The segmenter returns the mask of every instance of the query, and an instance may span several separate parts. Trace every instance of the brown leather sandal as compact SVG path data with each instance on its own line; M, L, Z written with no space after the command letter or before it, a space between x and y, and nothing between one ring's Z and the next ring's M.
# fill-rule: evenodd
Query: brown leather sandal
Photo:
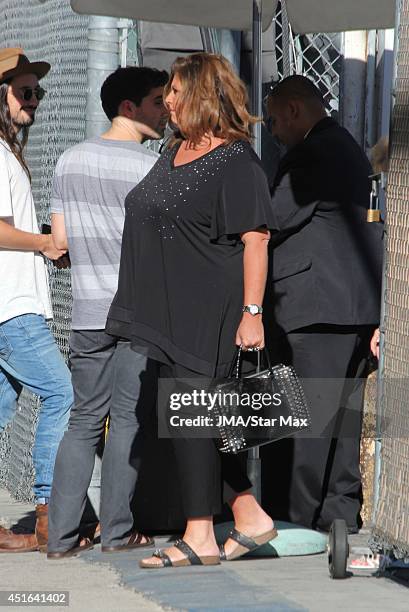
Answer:
M153 538L144 535L137 532L133 532L129 538L127 543L121 545L109 546L102 546L100 550L104 553L108 553L125 552L129 550L133 550L139 548L148 547L152 547L155 543ZM143 538L145 538L146 542L142 542Z
M228 535L228 539L231 539L237 542L238 546L228 555L226 555L224 544L219 545L220 553L220 559L224 561L228 560L228 561L236 559L249 552L250 551L254 550L278 536L277 530L273 528L267 532L253 538L246 535L233 528Z
M166 567L178 567L196 565L220 565L220 560L219 556L198 556L188 544L183 540L177 540L173 545L180 550L186 557L182 559L172 561L168 555L162 549L156 549L152 556L160 559L162 564L153 564L146 561L148 560L141 560L139 563L140 567L146 569L160 569Z
M100 535L101 537L100 528L100 522L94 523L96 522L92 523L80 524L79 534L80 538L87 538L92 541L96 544L100 544Z
M75 556L77 556L83 552L87 550L93 549L94 545L93 541L86 537L82 537L75 546L71 548L66 551L58 552L47 552L47 559L54 560L68 558Z

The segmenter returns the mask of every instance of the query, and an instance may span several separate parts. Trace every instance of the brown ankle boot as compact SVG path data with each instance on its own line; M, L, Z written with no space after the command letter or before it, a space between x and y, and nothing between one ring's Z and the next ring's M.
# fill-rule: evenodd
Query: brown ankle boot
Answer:
M29 552L38 550L38 543L35 534L17 534L0 526L0 553L8 553Z
M36 518L35 535L37 540L38 548L41 552L47 552L48 536L48 504L38 504L36 507Z

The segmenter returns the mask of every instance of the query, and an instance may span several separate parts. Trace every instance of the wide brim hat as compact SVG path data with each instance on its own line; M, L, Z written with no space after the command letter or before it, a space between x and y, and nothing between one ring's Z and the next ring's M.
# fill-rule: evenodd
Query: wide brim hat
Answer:
M35 74L40 79L44 77L49 71L51 67L49 63L41 61L39 62L30 62L22 48L7 48L3 49L0 49L0 83L24 74Z

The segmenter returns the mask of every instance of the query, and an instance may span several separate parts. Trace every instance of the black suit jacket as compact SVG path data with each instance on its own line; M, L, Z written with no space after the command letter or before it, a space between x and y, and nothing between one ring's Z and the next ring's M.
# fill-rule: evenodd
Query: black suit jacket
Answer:
M379 319L382 260L382 224L366 222L366 211L369 203L371 167L367 158L350 133L328 117L318 122L302 142L289 151L280 162L272 197L275 225L272 231L270 273L274 303L274 313L277 324L286 332L312 324L361 325L377 324Z

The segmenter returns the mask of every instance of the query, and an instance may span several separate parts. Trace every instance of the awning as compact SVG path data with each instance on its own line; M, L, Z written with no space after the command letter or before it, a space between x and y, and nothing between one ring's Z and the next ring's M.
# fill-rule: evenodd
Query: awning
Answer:
M250 30L252 26L252 0L232 0L228 2L221 0L71 0L72 8L77 12L86 14L133 18L147 21L243 30ZM394 28L395 0L287 0L286 4L290 22L295 33L330 32L365 29ZM274 15L277 0L263 0L263 30L268 27Z
M287 11L292 28L295 33L312 33L339 32L352 30L379 29L393 28L395 24L395 0L286 0Z
M228 2L221 0L71 0L71 6L76 12L85 14L132 18L146 21L231 29L236 30L246 30L252 28L252 0L232 0ZM273 18L277 0L263 0L263 29L267 29Z

